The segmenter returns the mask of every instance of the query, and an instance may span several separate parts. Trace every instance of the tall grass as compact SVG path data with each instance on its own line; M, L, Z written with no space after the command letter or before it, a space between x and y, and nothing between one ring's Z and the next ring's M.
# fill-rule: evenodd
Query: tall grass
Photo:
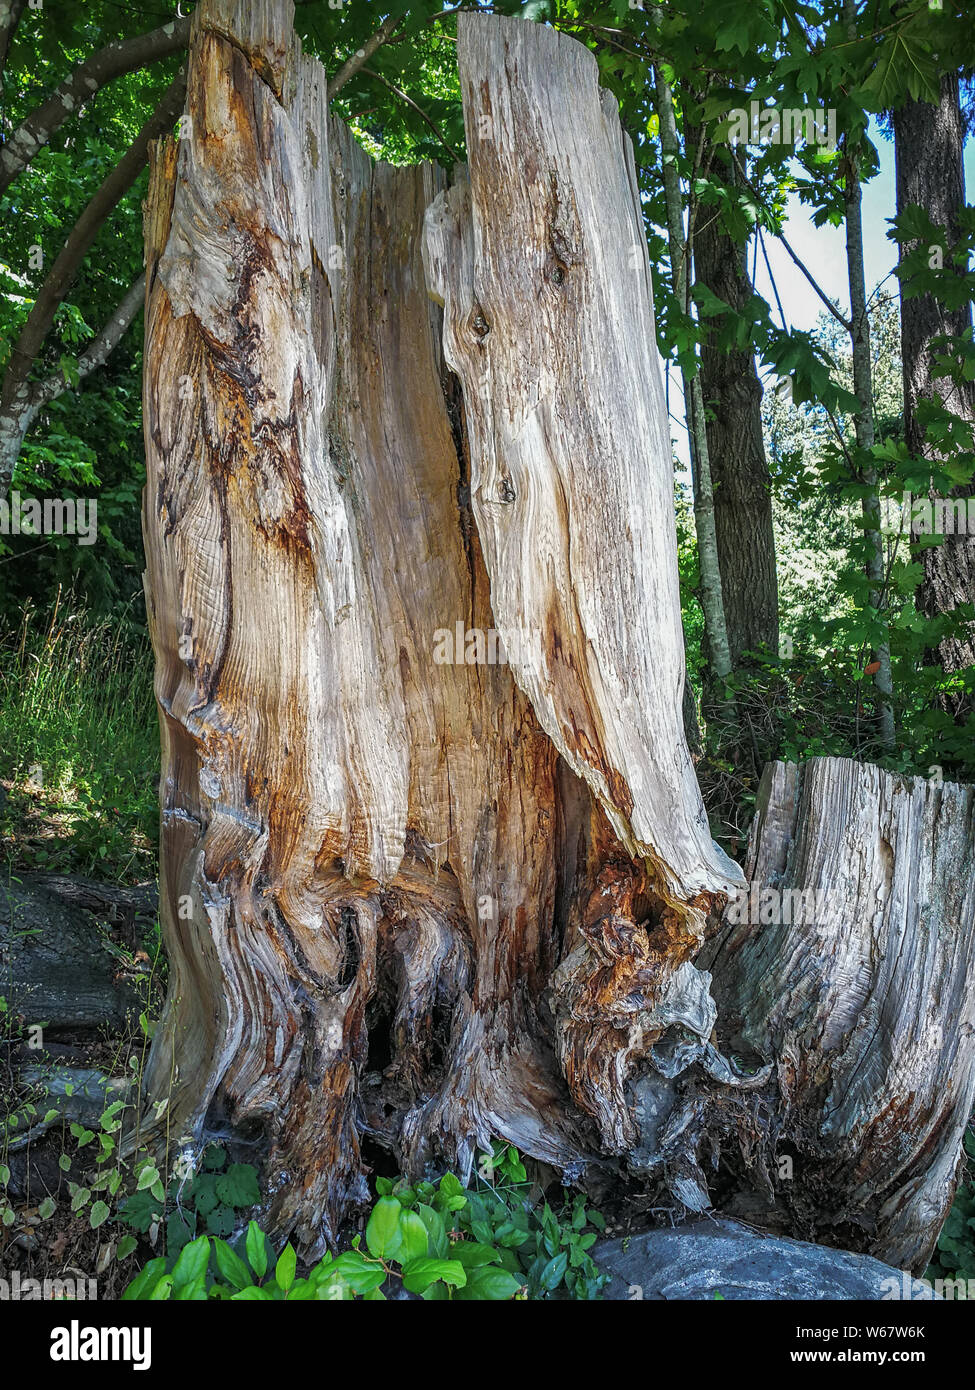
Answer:
M147 636L124 619L95 620L59 592L52 610L46 615L29 606L17 626L0 627L0 832L5 868L79 873L120 881L137 881L154 875L158 817L154 778L158 768L158 736L152 690L152 658Z

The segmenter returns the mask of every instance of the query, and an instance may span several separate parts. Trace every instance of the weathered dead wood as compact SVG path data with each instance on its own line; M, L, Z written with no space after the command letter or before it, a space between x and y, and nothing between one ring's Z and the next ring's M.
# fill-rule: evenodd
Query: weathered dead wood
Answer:
M818 757L803 766L771 764L762 780L745 875L767 894L741 924L730 924L707 954L728 1051L775 1063L776 1083L769 1096L768 1147L792 1162L768 1165L779 1177L764 1199L744 1199L739 1209L783 1224L802 1236L864 1250L901 1268L923 1270L954 1193L963 1132L975 1098L975 788L904 778L843 759Z
M599 87L596 60L583 46L545 26L464 15L459 23L458 50L470 163L468 176L430 210L426 247L432 291L446 304L445 345L449 363L461 378L471 447L471 498L491 578L494 609L518 682L529 694L545 729L571 768L589 784L631 858L655 860L662 887L683 901L726 883L727 866L718 864L680 728L683 663L667 417L655 356L651 280L630 143L621 130L615 99Z
M574 1177L598 1163L641 1175L659 1199L696 1211L768 1174L779 1142L806 1156L808 1185L777 1201L765 1176L767 1219L847 1243L889 1242L880 1253L915 1250L943 1207L971 1083L970 1035L940 1053L953 1095L940 1120L928 1070L908 1096L904 1031L924 1032L939 980L960 1011L971 1009L960 974L972 934L970 893L945 900L943 947L914 919L880 912L873 865L943 881L943 834L970 853L971 801L947 788L927 842L892 791L888 818L873 825L840 774L794 834L787 798L770 796L749 874L762 878L774 844L824 837L816 853L843 888L856 946L744 934L702 960L698 954L740 872L712 844L681 726L682 658L669 444L654 343L650 282L631 155L590 53L544 26L464 14L458 47L471 168L449 187L437 169L376 167L328 114L325 72L295 44L288 0L203 0L193 18L185 139L158 147L147 208L146 495L147 588L163 742L161 915L171 966L169 999L154 1041L148 1084L160 1134L192 1148L214 1133L259 1141L266 1149L270 1224L315 1251L364 1189L365 1141L384 1145L407 1170L471 1161L475 1145L501 1135ZM918 938L929 944L923 992L901 975ZM835 1068L836 1108L825 1128L817 1117ZM499 629L511 664L489 660L492 630ZM852 1195L825 1199L834 1172ZM857 835L878 846L857 866Z
M603 1144L615 1153L632 1146L636 1132L624 1089L631 1073L671 1022L710 1034L706 980L689 964L704 938L706 915L738 872L713 847L681 725L683 659L666 413L654 350L652 291L632 154L612 96L599 88L596 60L584 47L546 27L465 15L458 26L458 51L470 167L428 213L425 252L431 291L445 305L445 355L462 383L471 457L471 500L491 580L492 606L516 675L563 760L589 787L613 834L601 835L594 816L590 861L573 886L570 928L554 990L559 1058L576 1102L597 1121Z
M624 359L597 370L598 344L582 365L515 382L509 404L549 437L548 454L526 453L518 529L507 542L484 518L482 421L461 403L440 357L440 314L428 298L420 256L423 215L443 185L434 170L375 168L326 112L323 69L288 43L290 6L236 7L212 0L197 11L190 57L188 138L160 150L148 207L146 571L164 744L162 915L174 976L149 1075L151 1095L171 1100L165 1124L190 1142L223 1126L264 1128L277 1181L272 1217L312 1246L359 1189L361 1134L383 1141L410 1167L442 1156L465 1165L493 1132L572 1173L605 1150L621 1154L632 1136L625 1082L677 1015L707 1023L706 984L690 967L709 910L734 871L712 848L680 724L682 666L670 476L644 261L621 294L597 242L593 209L572 258L586 315L572 340L582 348L601 316L637 303ZM627 251L640 242L632 168L588 54L577 73L568 40L570 60L560 79L561 103L580 81ZM465 633L540 629L542 664L435 660L436 640L459 624ZM539 121L526 157L552 164L529 195L583 205L591 166L574 171ZM640 410L621 428L612 372L631 374ZM545 92L545 40L524 56L526 90ZM605 568L637 616L632 632L599 587ZM492 56L499 94L513 74ZM543 995L563 954L553 1006ZM492 594L480 548L488 533Z

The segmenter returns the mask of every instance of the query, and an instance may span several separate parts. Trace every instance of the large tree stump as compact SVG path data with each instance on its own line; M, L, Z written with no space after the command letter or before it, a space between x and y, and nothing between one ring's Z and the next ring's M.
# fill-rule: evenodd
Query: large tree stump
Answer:
M374 166L327 110L325 72L293 40L290 1L203 0L194 15L184 138L156 150L147 212L146 493L147 587L163 745L161 911L172 977L147 1080L160 1134L193 1148L215 1134L264 1146L271 1223L312 1251L331 1238L346 1207L365 1193L363 1143L383 1145L409 1171L470 1161L497 1134L576 1178L595 1167L629 1173L682 1211L708 1207L710 1157L767 1164L778 1130L767 1121L777 1043L759 1066L738 1068L724 1054L717 1006L696 957L741 872L712 843L681 725L683 671L670 448L653 331L651 285L631 152L587 50L544 26L463 14L457 45L471 164L449 185L438 169Z
M190 58L187 138L159 152L146 222L149 243L146 534L149 596L164 744L162 908L174 979L150 1069L151 1094L173 1093L167 1121L191 1138L226 1125L264 1127L279 1185L272 1216L312 1244L359 1189L361 1135L387 1143L405 1165L438 1158L470 1164L474 1145L497 1133L568 1171L630 1139L623 1083L673 1015L710 1022L705 985L690 965L710 908L737 872L713 848L680 725L682 664L669 460L645 259L618 284L627 253L643 241L635 183L617 118L598 89L595 60L575 43L533 26L464 23L461 48L468 92L478 63L499 108L496 154L534 168L513 205L489 208L475 149L472 231L501 243L507 218L545 214L526 274L536 279L535 336L564 332L564 354L501 383L511 364L499 357L492 410L525 432L525 455L506 454L518 499L494 496L503 483L483 446L485 422L446 371L421 263L422 219L442 183L435 170L375 167L325 111L323 69L292 46L283 2L246 12L215 0L198 9ZM560 112L573 102L577 143L567 152L545 121L505 125L500 112L514 90L509 44L523 45L520 102L530 111L551 86ZM513 664L437 660L437 642L458 627L505 638ZM529 329L486 294L497 320L490 347ZM588 185L598 167L604 211L623 247L611 251ZM614 312L627 315L616 358L599 365ZM552 1028L541 1000L554 968L564 956ZM584 224L559 230L573 208L586 209ZM463 270L444 246L444 274Z

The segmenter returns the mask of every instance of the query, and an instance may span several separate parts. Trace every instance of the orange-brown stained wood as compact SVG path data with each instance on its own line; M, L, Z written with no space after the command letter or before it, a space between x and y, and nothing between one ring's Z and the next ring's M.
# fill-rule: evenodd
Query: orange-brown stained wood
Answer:
M465 1160L497 1131L557 1164L583 1164L585 1128L537 1037L539 998L555 962L557 755L506 667L435 662L437 630L494 626L478 539L463 497L461 426L445 395L439 317L426 292L420 250L423 213L440 186L436 170L374 167L343 128L326 117L322 68L294 52L279 101L262 77L253 26L246 46L227 40L231 6L204 3L198 11L190 64L188 135L154 181L150 206L173 206L147 304L147 577L164 743L162 913L174 980L153 1053L148 1089L168 1104L169 1130L193 1144L208 1133L263 1127L272 1182L269 1219L311 1249L332 1233L349 1200L361 1196L361 1134L393 1147L403 1163Z

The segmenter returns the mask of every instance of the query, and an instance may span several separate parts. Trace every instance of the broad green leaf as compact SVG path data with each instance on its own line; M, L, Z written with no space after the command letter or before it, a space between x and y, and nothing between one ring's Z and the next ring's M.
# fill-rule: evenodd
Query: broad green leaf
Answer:
M401 1246L396 1257L402 1265L428 1255L429 1241L426 1225L416 1212L404 1210L399 1217L399 1231L401 1239Z
M150 1187L159 1180L159 1171L153 1164L147 1164L140 1172L137 1184L137 1191L142 1191Z
M247 1287L252 1283L250 1271L244 1263L224 1240L215 1237L212 1242L215 1262L220 1275L237 1290Z
M459 1262L467 1269L471 1269L500 1262L501 1256L499 1251L493 1246L477 1242L463 1241L457 1241L451 1248L451 1258Z
M368 1222L365 1234L368 1250L375 1258L387 1260L396 1258L402 1246L402 1236L400 1230L400 1215L403 1210L399 1202L393 1197L385 1197L376 1202ZM424 1227L424 1242L426 1242L426 1233Z
M439 1258L446 1258L450 1250L450 1246L443 1217L431 1206L422 1203L417 1206L417 1214L426 1228L429 1242L429 1248L432 1253Z
M108 1218L110 1214L110 1207L103 1201L99 1200L94 1203L89 1215L89 1223L91 1229L96 1229L102 1225Z
M565 1275L568 1265L568 1256L564 1251L549 1259L542 1269L539 1275L539 1286L547 1292L553 1291L561 1282Z
M206 1230L212 1235L224 1237L231 1235L234 1229L235 1219L232 1208L221 1204L214 1208L206 1217Z
M469 1271L467 1287L457 1290L456 1297L466 1301L482 1300L491 1301L505 1301L513 1298L521 1286L521 1281L505 1269L492 1265Z
M438 1281L457 1287L463 1287L467 1281L467 1276L463 1266L457 1260L444 1260L428 1257L422 1257L410 1261L403 1269L403 1285L409 1292L422 1293L432 1284Z
M387 1277L387 1273L383 1266L369 1261L355 1252L347 1252L337 1257L327 1272L326 1279L336 1276L358 1293L364 1293L381 1285Z
M208 1236L201 1236L184 1246L174 1266L172 1273L174 1287L178 1289L204 1276L209 1263L210 1245Z
M260 1190L255 1171L251 1164L234 1164L216 1178L215 1183L216 1192L222 1202L234 1208L244 1208L255 1205L260 1199Z
M217 1206L220 1200L216 1190L216 1181L211 1175L202 1175L194 1180L190 1194L191 1199L199 1214L205 1216Z
M145 1267L127 1287L122 1294L122 1301L137 1301L145 1299L148 1291L156 1282L164 1272L166 1261L162 1258L155 1258L147 1263Z
M267 1270L267 1255L264 1234L256 1222L252 1220L249 1224L246 1239L246 1251L248 1260L252 1269L258 1278L263 1278Z
M294 1282L296 1267L296 1253L289 1242L286 1244L277 1261L275 1273L275 1279L280 1288L286 1293Z

